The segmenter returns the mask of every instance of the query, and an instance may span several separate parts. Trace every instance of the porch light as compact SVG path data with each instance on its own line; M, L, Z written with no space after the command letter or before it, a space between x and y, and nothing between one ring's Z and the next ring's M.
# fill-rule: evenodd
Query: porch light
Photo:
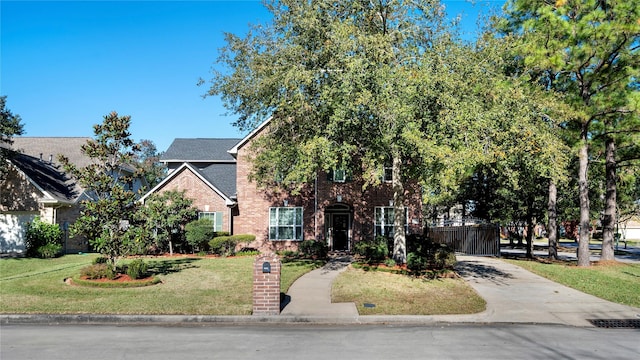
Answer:
M342 195L337 195L336 199L338 203L339 202L342 202Z
M394 204L394 201L393 200L389 200L389 205L391 208Z
M288 206L288 200L285 199L283 202L283 206L286 207Z

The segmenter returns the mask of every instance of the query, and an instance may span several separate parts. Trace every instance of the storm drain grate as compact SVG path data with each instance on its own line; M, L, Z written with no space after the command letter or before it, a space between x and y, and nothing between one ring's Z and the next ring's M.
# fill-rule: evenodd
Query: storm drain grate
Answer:
M588 321L592 323L595 327L602 328L625 328L640 329L640 319L589 319Z

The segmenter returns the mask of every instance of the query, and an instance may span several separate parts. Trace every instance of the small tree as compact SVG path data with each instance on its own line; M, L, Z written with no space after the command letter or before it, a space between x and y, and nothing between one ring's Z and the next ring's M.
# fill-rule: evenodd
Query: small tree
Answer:
M192 200L184 196L184 191L179 191L173 190L153 194L145 201L144 205L139 211L138 216L143 223L148 236L152 238L153 243L160 249L165 250L168 244L170 254L173 254L173 250L172 235L177 232L182 232L186 224L193 220L197 217L198 210L192 206Z
M130 138L129 128L130 124L130 116L119 116L116 111L104 116L103 124L94 125L95 139L90 139L81 148L81 152L93 160L91 164L81 168L72 163L64 155L59 158L64 167L86 190L91 199L82 201L82 208L80 217L70 228L72 235L85 235L93 247L108 259L109 266L115 271L118 259L128 254L134 249L139 249L143 240L135 224L136 201L137 195L132 189L135 171L131 165L139 147Z

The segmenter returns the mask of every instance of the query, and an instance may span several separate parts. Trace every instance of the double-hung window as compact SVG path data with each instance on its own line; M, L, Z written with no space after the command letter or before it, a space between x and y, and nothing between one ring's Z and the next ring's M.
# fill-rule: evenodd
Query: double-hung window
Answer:
M375 236L383 236L389 238L393 236L394 232L394 207L375 207ZM407 208L404 208L405 214L405 232L409 231L408 230L408 213Z
M223 229L223 212L199 212L198 217L200 219L206 218L211 220L213 224L213 230L217 232L224 230Z
M269 240L303 240L303 211L302 207L271 207L269 210Z

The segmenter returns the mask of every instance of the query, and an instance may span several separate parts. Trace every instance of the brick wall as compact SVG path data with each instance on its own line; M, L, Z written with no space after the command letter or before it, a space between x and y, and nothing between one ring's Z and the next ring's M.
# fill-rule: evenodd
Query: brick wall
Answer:
M157 193L173 190L185 191L185 197L189 198L193 200L193 205L201 211L214 212L223 212L223 231L231 231L229 224L230 217L229 210L223 198L206 184L195 174L188 168L185 167L168 182L158 189Z
M269 215L269 207L284 206L285 199L288 206L302 206L303 210L304 239L314 239L326 242L325 209L333 205L340 204L346 205L351 209L352 219L352 240L356 242L373 236L375 228L374 223L375 206L388 206L393 197L391 183L384 183L377 187L367 187L366 192L362 190L363 181L350 181L343 183L335 183L328 180L326 173L319 173L317 180L317 212L314 197L314 184L310 184L297 196L257 188L256 182L249 182L249 176L252 166L248 157L249 143L238 150L237 161L237 185L238 215L234 220L234 233L239 234L245 233L256 235L256 241L250 245L263 251L272 251L288 249L297 249L298 241L268 241ZM412 182L405 188L405 204L408 208L410 233L422 233L422 204L420 187L416 182ZM338 195L342 197L338 203Z

